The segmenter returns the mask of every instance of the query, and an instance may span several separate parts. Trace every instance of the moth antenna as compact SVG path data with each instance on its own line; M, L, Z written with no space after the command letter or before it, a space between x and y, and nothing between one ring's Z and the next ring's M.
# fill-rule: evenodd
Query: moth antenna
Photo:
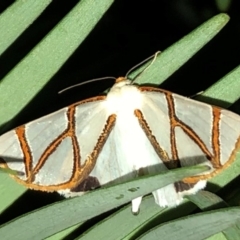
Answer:
M200 91L196 93L188 97L190 98L194 98L204 93L204 91Z
M127 79L128 77L128 75L134 70L138 67L149 61L151 58L152 60L149 64L148 66L147 66L139 73L137 75L133 80L132 82L133 82L142 74L153 64L157 57L157 55L161 53L160 51L157 51L155 54L147 58L136 65L129 70L125 76Z
M116 78L111 76L107 77L104 77L92 79L85 81L81 83L76 84L63 89L58 92L58 94L62 94L62 93L71 89L77 87L93 82L99 81L107 79L112 79L116 80Z

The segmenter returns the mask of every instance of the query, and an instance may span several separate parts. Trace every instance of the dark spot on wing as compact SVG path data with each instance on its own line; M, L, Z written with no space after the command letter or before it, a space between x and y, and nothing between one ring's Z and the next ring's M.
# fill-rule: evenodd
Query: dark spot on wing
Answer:
M182 181L178 181L180 182L175 182L174 185L177 192L180 192L187 191L193 188L196 183L185 183Z
M86 179L77 186L74 188L70 190L73 192L83 192L92 190L100 187L101 186L99 181L96 177L88 176Z

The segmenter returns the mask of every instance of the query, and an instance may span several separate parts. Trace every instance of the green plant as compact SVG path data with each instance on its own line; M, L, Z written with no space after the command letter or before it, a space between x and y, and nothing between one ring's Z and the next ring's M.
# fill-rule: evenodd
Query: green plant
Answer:
M9 121L21 111L61 67L69 57L84 40L113 2L109 0L104 2L89 0L81 0L72 10L19 64L11 70L7 76L0 82L0 122L1 126ZM191 169L182 169L150 178L151 184L146 184L142 179L110 188L92 192L82 197L63 201L26 215L5 224L0 229L0 235L8 239L39 239L49 236L59 230L65 230L49 238L50 239L59 239L66 236L80 226L84 220L118 206L129 201L134 195L126 191L135 184L143 187L145 194L152 191L148 186L153 186L157 178L163 185L175 181L197 170ZM155 205L151 197L144 198L140 216L135 217L131 215L129 206L124 207L86 232L80 239L93 239L94 235L98 239L110 237L114 239L134 239L156 225L166 222L163 229L167 228L172 229L171 225L186 222L185 227L189 225L186 219L171 221L181 217L189 218L189 216L197 207L187 201L179 207L171 209L162 209ZM209 20L194 31L161 53L148 70L138 79L138 83L150 83L159 84L164 81L187 61L202 47L219 32L229 19L227 15L221 14ZM22 1L18 0L0 16L0 31L6 33L0 37L0 53L4 52L44 9L51 1ZM239 66L197 98L219 106L218 100L224 100L222 107L228 107L239 98ZM230 219L225 225L219 225L215 228L208 228L209 236L215 233L223 231L228 240L240 233L235 225L239 222L239 208L215 209L214 216L208 224L217 222L220 217ZM1 194L0 208L2 212L8 207L26 190L14 182L5 174L0 174ZM239 156L232 166L223 173L211 180L211 182L219 187L210 190L217 191L239 175ZM216 195L201 192L190 199L202 210L210 209L221 201ZM109 195L110 203L112 198L116 200L116 196L120 196L125 191L127 197L124 201L117 203L113 201L113 205L104 208L103 203L99 204L101 194ZM67 223L68 214L73 215L81 204L86 211L83 216L76 215L73 222ZM199 216L191 216L191 220L196 217L196 224L209 218L209 212L205 211ZM19 19L23 10L33 13L32 16L26 15L25 21ZM144 65L129 76L133 77L144 67ZM159 235L162 228L153 230ZM190 230L183 228L183 236ZM206 235L194 235L196 239ZM52 222L51 229L45 228ZM89 208L85 207L84 202L89 204ZM14 23L23 22L21 26ZM206 229L199 229L202 231L206 234ZM136 196L143 193L135 192ZM27 11L31 8L37 11ZM15 31L7 31L11 28ZM231 81L231 85L225 83ZM191 229L195 229L194 224ZM73 226L66 230L68 226ZM57 215L58 210L61 214Z

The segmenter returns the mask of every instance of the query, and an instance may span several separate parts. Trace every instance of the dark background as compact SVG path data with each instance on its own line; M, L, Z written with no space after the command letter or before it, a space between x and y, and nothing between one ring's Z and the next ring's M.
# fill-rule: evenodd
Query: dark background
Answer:
M94 78L108 76L124 76L129 69L157 51L165 49L204 22L222 11L218 7L215 1L203 0L147 0L116 0L95 28L84 42L51 80L50 82L21 113L14 122L14 126L30 121L77 101L94 96L111 86L112 81L106 81L82 86L69 91L61 95L57 94L59 90L77 83ZM240 64L240 1L233 1L226 11L232 18L225 28L207 45L164 83L161 87L186 96L190 96L202 91ZM0 80L4 77L33 47L45 37L54 27L79 1L73 0L54 0L43 13L16 41L0 58ZM21 204L22 208L7 211L0 219L0 223L6 221L19 214L33 209L60 198L57 194L49 194L32 191L28 191L23 197L16 202L17 205ZM15 1L3 0L0 3L0 14ZM26 198L35 199L29 205L24 204ZM240 109L237 103L235 109Z
M150 0L146 1L140 0L117 0L103 17L96 27L87 38L51 80L49 84L45 87L16 120L14 127L52 112L77 101L90 97L95 96L112 85L112 81L102 81L76 88L58 96L58 91L64 88L89 79L108 76L124 76L130 68L159 50L162 51L207 20L220 12L214 1L205 0L161 0ZM191 96L203 90L222 77L238 65L240 61L240 14L239 1L233 1L227 12L232 19L221 32L178 71L167 80L161 87L186 96ZM68 1L54 0L44 12L17 40L0 58L0 79L4 77L29 51L51 31L54 27L79 1L74 0ZM0 1L0 12L12 3L9 1Z

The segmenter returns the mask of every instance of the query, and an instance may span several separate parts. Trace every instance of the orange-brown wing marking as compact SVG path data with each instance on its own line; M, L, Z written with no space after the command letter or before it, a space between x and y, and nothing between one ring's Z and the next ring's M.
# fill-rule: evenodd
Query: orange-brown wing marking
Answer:
M73 148L74 158L74 167L73 171L76 169L80 162L79 148L78 144L76 140L75 131L75 106L69 106L68 109L67 114L68 124L67 129L52 142L46 149L43 153L38 162L33 170L33 175L36 175L43 166L45 162L46 162L48 158L57 148L60 144L64 138L69 137L72 139Z
M181 127L184 132L197 144L203 153L212 164L215 169L214 171L208 174L200 175L192 177L186 178L184 180L185 183L193 184L202 179L207 179L212 177L224 169L231 164L234 159L236 154L236 149L240 148L240 136L237 140L235 147L230 156L229 161L223 166L221 165L220 160L221 149L219 140L220 134L219 128L221 116L221 109L216 107L212 107L212 130L211 135L212 147L213 153L210 152L206 145L193 129L179 119L176 115L175 111L175 107L173 98L172 93L165 90L149 87L141 87L140 89L141 91L158 92L165 94L168 106L169 111L170 127L171 125L170 134L171 151L173 160L179 160L176 144L175 127ZM149 129L150 133L152 131Z
M31 150L29 145L25 136L25 126L22 126L16 129L17 136L21 144L21 148L24 154L24 163L26 163L26 168L27 180L25 181L15 176L12 176L15 180L29 188L45 191L55 191L65 189L70 189L75 187L80 184L83 180L87 178L89 174L95 166L97 158L111 131L115 123L116 119L116 115L110 115L108 118L104 128L92 152L86 160L82 166L81 164L80 149L75 132L75 107L80 104L76 102L76 104L69 106L67 112L68 125L66 130L61 134L46 148L35 167L32 170L32 159ZM66 182L60 184L44 186L39 185L34 183L34 177L44 165L48 158L58 147L65 137L69 137L72 139L73 153L74 159L73 172L71 178ZM100 100L105 99L104 95L103 97L98 97L87 100L88 101Z
M202 151L207 157L211 159L213 157L211 153L207 148L203 141L200 138L195 132L195 131L186 124L184 123L179 119L177 117L175 113L174 107L174 103L173 98L171 93L165 93L166 97L169 110L170 108L169 115L169 116L171 124L171 134L172 132L171 141L173 143L171 146L172 154L177 154L176 145L175 139L176 139L174 130L176 126L177 126L181 127L186 134L199 146ZM178 157L179 156L175 155L177 158L178 160Z
M213 119L212 138L212 146L214 154L214 156L211 160L212 164L215 169L214 171L208 174L190 177L184 179L184 182L189 183L194 183L202 179L208 179L216 175L225 169L232 164L236 157L236 154L240 147L240 135L238 138L235 144L235 146L233 150L230 155L229 160L223 165L221 165L220 160L220 156L221 152L219 138L219 124L221 116L221 111L220 109L216 107L212 107L213 109Z
M146 135L153 146L156 152L160 158L169 169L174 168L180 167L180 162L178 161L172 161L169 157L166 151L161 147L156 139L146 121L142 113L139 109L136 109L134 112L135 116L137 117L140 124Z
M216 108L211 108L213 109L212 114L213 114L212 133L212 143L213 153L214 157L212 159L212 163L215 169L221 168L220 157L220 151L221 151L220 147L220 143L219 141L220 137L220 133L219 126L221 114L220 109Z
M32 188L42 190L51 191L48 186L40 186L36 184L33 183L34 181L35 176L44 165L48 158L57 148L65 137L71 137L73 145L74 159L74 164L73 173L77 171L76 170L79 164L80 164L79 147L76 141L75 132L75 121L74 116L75 110L75 106L71 105L68 109L67 113L68 125L67 129L54 140L45 150L38 161L38 162L34 168L33 170L32 167L32 156L30 147L25 136L25 126L22 126L16 129L16 133L20 142L21 148L24 155L24 160L26 171L27 180L25 181L20 179L15 176L14 177L17 181L26 186Z
M78 167L75 172L75 173L70 181L74 183L73 186L69 184L68 188L70 189L76 187L84 180L85 180L93 169L96 163L97 159L97 158L103 147L116 121L116 115L114 114L109 116L106 122L106 124L101 135L99 137L96 146L95 146L93 151L89 156L82 166L78 166Z
M177 160L179 162L179 166L180 166L180 162L179 161L176 142L175 131L175 127L177 124L177 122L175 116L174 104L171 98L167 98L168 107L169 111L170 127L170 140L172 156L173 160Z
M19 141L24 157L25 170L26 176L27 178L32 180L32 157L31 150L27 142L25 134L25 125L18 127L15 131L18 137Z

